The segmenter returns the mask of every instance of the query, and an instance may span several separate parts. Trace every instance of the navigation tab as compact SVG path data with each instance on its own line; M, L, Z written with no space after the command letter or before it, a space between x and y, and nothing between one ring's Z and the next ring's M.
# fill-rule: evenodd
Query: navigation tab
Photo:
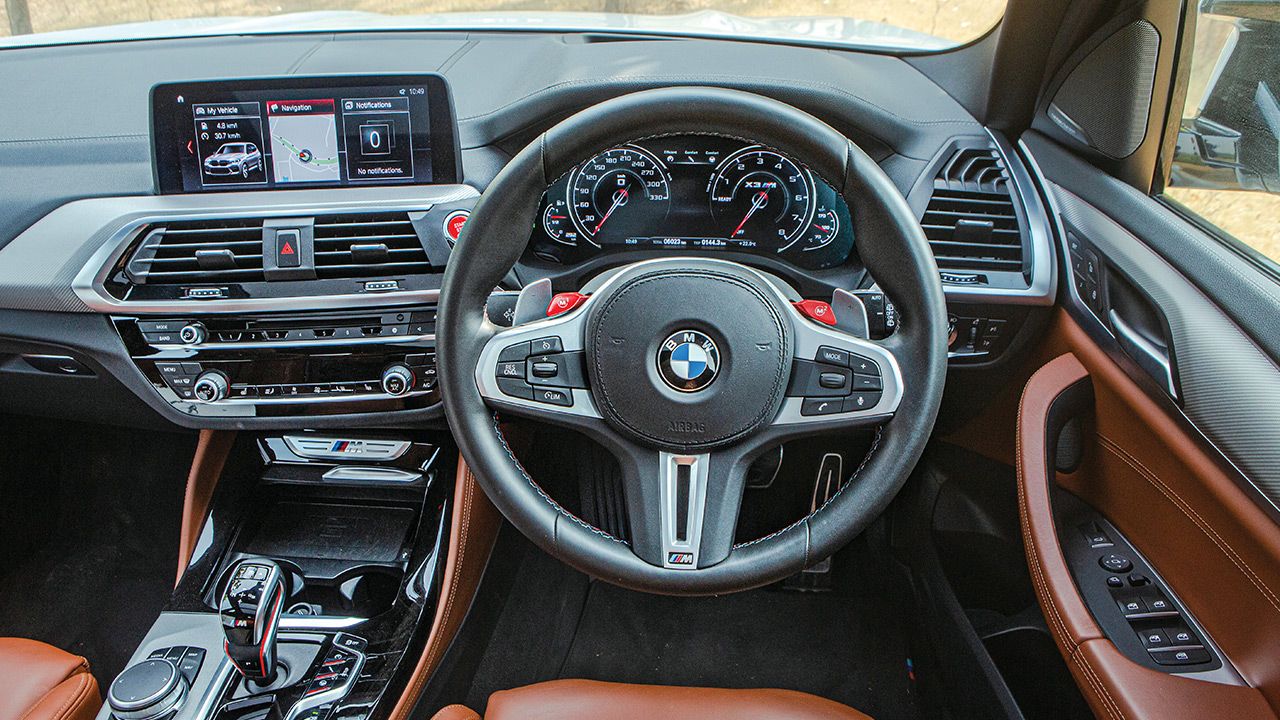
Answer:
M410 180L414 178L412 134L408 99L404 97L383 97L379 98L350 98L341 100L342 120L345 134L347 174L351 182Z
M271 153L272 172L276 183L334 183L341 180L334 99L314 99L310 100L268 100L266 104Z

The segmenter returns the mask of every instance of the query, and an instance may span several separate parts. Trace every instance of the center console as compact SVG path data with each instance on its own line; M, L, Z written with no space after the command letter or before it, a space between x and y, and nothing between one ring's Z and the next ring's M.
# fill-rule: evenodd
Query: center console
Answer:
M445 564L456 453L444 433L327 433L301 431L237 437L211 502L211 512L172 600L109 689L99 720L326 720L383 717L397 700L426 641Z

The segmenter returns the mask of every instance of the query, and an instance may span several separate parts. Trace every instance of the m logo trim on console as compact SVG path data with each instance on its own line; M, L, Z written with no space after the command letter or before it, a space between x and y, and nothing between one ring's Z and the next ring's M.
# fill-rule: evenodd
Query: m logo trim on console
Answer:
M720 367L720 356L718 346L709 336L695 330L683 330L672 334L661 344L657 357L658 373L669 387L678 391L688 393L701 391L711 384L718 375Z

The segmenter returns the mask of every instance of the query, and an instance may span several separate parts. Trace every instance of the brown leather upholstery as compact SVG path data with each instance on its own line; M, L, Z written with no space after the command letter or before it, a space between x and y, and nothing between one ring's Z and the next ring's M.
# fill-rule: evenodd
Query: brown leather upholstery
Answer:
M870 720L867 716L844 705L808 694L785 690L749 690L637 685L581 680L558 680L495 693L490 697L485 720L655 720L659 718L731 718L735 720ZM445 708L435 715L434 720L477 720L479 715L457 705Z
M205 430L200 431L198 443L187 480L179 539L179 555L175 585L181 581L204 525L211 500L237 435L235 431Z
M91 720L99 710L101 701L96 681L90 673L85 659L36 641L16 638L0 638L0 720Z
M1035 590L1052 635L1089 705L1099 718L1134 720L1165 718L1275 718L1262 694L1251 687L1210 682L1149 670L1125 658L1097 625L1079 593L1062 552L1052 512L1045 432L1048 413L1055 399L1069 387L1091 375L1074 354L1066 354L1046 364L1027 382L1018 416L1017 455L1019 501L1025 548ZM1195 582L1175 585L1184 598L1198 591ZM1136 483L1125 482L1125 492L1133 492ZM1098 396L1105 391L1094 378ZM1075 475L1091 472L1086 467Z

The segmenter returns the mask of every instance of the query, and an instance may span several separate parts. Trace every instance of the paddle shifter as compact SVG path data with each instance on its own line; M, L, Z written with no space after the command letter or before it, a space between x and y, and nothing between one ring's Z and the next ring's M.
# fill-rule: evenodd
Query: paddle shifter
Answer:
M271 682L276 672L276 637L282 608L286 593L285 574L275 562L264 558L253 558L240 561L232 567L230 580L219 602L219 611L226 638L225 649L228 656L247 680L263 684Z

